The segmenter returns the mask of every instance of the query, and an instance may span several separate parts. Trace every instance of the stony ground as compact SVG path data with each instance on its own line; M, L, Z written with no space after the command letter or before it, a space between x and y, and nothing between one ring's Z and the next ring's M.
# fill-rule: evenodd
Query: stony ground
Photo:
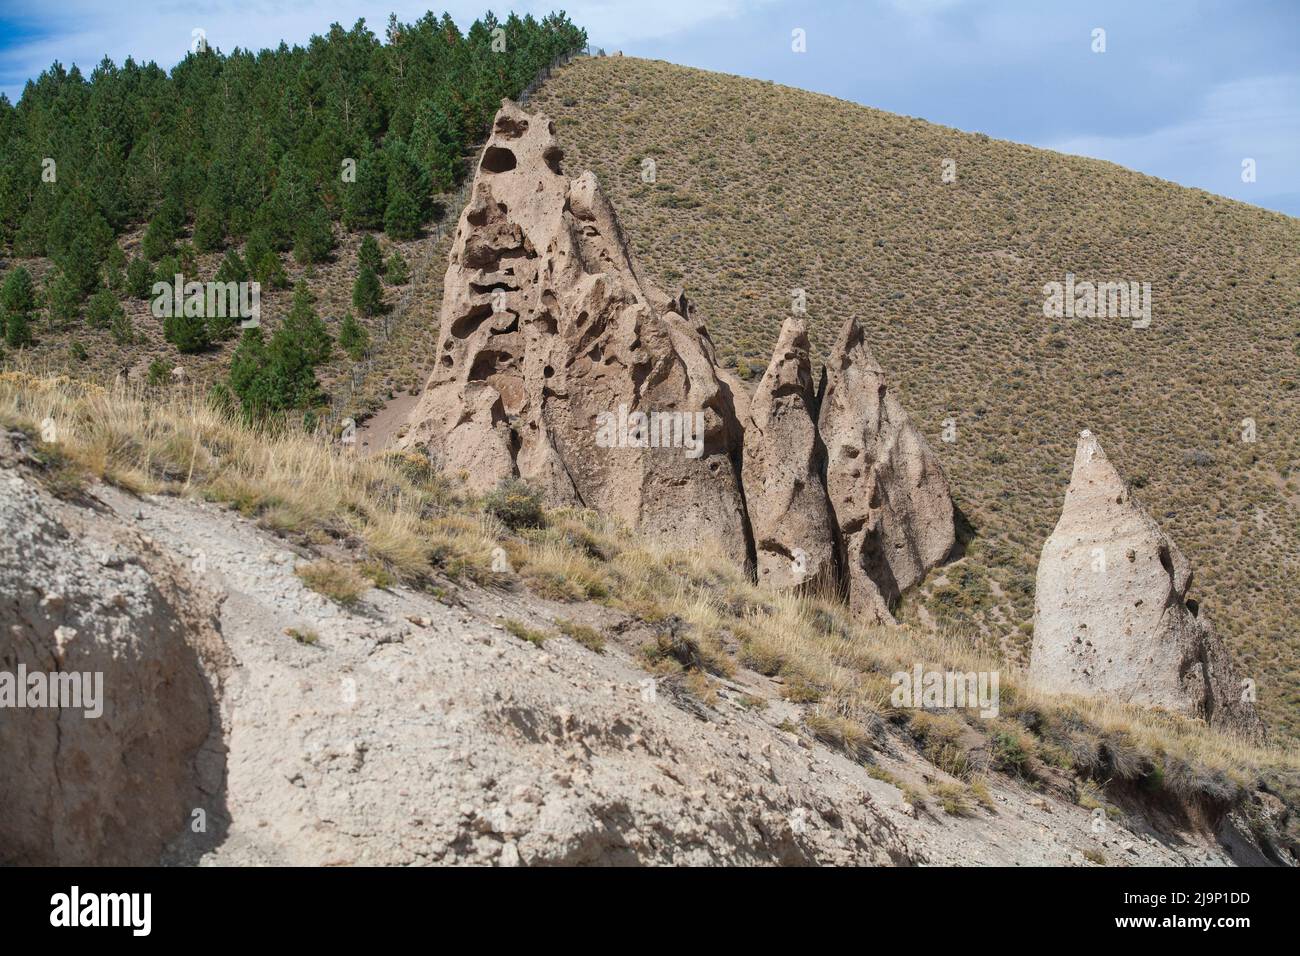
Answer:
M95 512L46 497L50 512L73 508L151 539L221 600L220 629L231 659L223 685L224 785L210 800L206 833L184 832L167 853L169 863L215 865L264 864L805 864L1206 865L1232 862L1210 839L1134 832L1111 820L1097 833L1090 812L1051 792L1036 793L1000 776L991 787L992 804L958 817L911 806L901 790L822 744L782 728L799 725L774 680L744 671L723 685L713 705L653 680L636 660L637 630L603 607L552 604L520 591L453 590L438 597L404 588L372 589L349 611L304 586L293 568L314 557L222 507L174 498L140 498L97 484ZM539 647L504 630L507 620L547 629L560 617L580 619L612 635L602 654L560 636ZM901 783L943 778L907 746L885 742L877 764Z

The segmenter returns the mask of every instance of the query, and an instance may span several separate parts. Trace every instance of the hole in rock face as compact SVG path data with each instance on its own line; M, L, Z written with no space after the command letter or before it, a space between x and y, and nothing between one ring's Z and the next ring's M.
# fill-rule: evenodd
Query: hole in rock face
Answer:
M1193 599L1189 599L1185 602L1187 608L1194 618L1199 616L1199 603Z
M494 375L514 366L513 358L508 352L489 350L485 349L476 356L468 377L469 381L485 381Z
M492 303L480 303L470 309L467 314L457 319L452 323L450 331L453 339L463 339L477 331L484 321L492 315ZM448 342L448 349L452 344Z
M547 149L543 154L543 158L550 170L557 175L564 175L561 166L564 156L563 150L558 147L552 146Z
M486 149L481 163L481 169L487 172L496 173L502 173L514 169L517 164L516 156L511 150L501 147L493 146Z
M550 365L546 365L543 371L544 378L551 378L554 374L554 369Z
M1173 567L1170 553L1168 548L1162 545L1159 549L1158 555L1160 563L1167 573L1173 574Z
M510 138L517 138L523 135L529 129L529 122L525 119L521 119L517 120L512 118L503 116L495 123L495 131Z

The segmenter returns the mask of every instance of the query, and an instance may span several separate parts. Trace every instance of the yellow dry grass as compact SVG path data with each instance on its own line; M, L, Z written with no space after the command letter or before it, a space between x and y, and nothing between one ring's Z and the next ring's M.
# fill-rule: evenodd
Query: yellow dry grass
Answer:
M189 395L154 401L146 395L12 370L0 374L0 426L21 429L36 439L52 422L54 442L35 445L59 470L102 479L139 491L219 500L283 531L332 542L353 554L358 569L340 567L338 557L303 570L336 600L355 601L378 566L398 579L435 590L438 577L467 578L488 586L508 584L512 576L492 571L494 550L504 548L520 577L556 600L594 600L661 626L683 643L649 648L654 665L682 675L684 687L705 701L713 698L709 674L728 675L742 664L783 680L788 699L805 702L807 731L863 760L887 723L912 724L919 750L968 783L976 777L944 745L955 740L962 721L1002 748L1023 749L1047 762L1094 773L1094 759L1135 778L1178 779L1182 795L1241 793L1266 775L1291 787L1300 771L1300 755L1275 747L1257 746L1186 719L1107 701L1062 699L1028 690L1020 673L971 636L950 629L935 633L913 627L863 628L849 617L843 605L826 596L772 595L750 584L743 571L707 549L683 553L637 537L600 514L564 510L549 514L544 528L512 532L482 510L483 502L455 493L441 477L398 454L360 459L321 436L292 429L251 428ZM890 705L891 675L920 665L932 671L1000 672L1001 715L989 725L970 715L899 712ZM599 642L584 631L578 638L594 648ZM683 668L683 655L698 663Z

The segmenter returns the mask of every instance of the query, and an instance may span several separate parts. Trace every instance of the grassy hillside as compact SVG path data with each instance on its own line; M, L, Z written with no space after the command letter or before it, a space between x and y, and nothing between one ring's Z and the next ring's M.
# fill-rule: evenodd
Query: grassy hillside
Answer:
M359 363L336 347L330 360L317 370L322 387L333 399L336 418L371 412L396 391L420 387L424 377L420 360L436 346L438 306L451 237L436 224L418 238L398 242L373 232L385 257L399 250L409 266L410 280L401 286L383 282L384 313L374 316L359 315L350 302L357 273L357 250L364 233L354 233L335 227L337 246L326 261L305 266L286 255L282 264L290 286L284 289L261 289L261 323L269 333L278 327L290 311L295 283L305 282L317 298L315 309L336 341L344 314L351 313L370 335L371 353ZM7 356L30 367L66 372L79 378L107 385L124 368L133 382L145 383L150 365L156 361L168 368L182 367L189 381L205 386L224 380L239 338L234 338L195 354L182 354L163 338L163 321L150 313L150 301L125 296L118 301L132 323L134 341L119 344L108 328L96 328L83 321L56 324L43 312L36 317L33 345L21 351L7 349ZM53 268L48 258L7 259L5 268L24 266L40 285ZM221 263L223 253L198 254L195 275L211 280ZM133 230L118 241L128 256L137 255L141 230ZM445 213L452 220L460 210ZM229 246L242 254L243 245Z
M357 314L351 303L352 286L357 274L357 249L364 234L336 228L337 245L327 261L304 266L287 255L282 263L290 286L284 289L261 288L261 322L268 331L275 329L290 311L294 284L305 281L317 298L316 309L336 340L343 316L350 311L369 333L374 352L369 362L355 363L340 349L335 349L332 359L318 370L323 388L336 399L342 415L359 412L387 396L390 390L412 387L422 380L408 368L396 369L421 352L411 337L429 336L428 349L435 345L438 305L449 240L445 233L426 232L419 238L397 242L375 233L385 257L399 250L409 266L411 277L405 285L383 284L385 313L374 317ZM239 338L215 343L212 348L193 354L182 354L163 338L163 321L150 313L150 300L123 296L118 301L131 322L135 340L125 344L116 340L109 328L96 328L83 321L57 323L41 312L34 325L34 342L22 354L25 364L62 371L104 384L126 368L133 380L145 382L150 365L157 360L170 369L181 366L190 380L205 386L223 379ZM55 268L47 258L29 257L5 261L5 268L24 266L40 286ZM194 274L204 280L213 278L222 262L223 252L197 254ZM129 258L138 254L142 229L133 230L117 240ZM354 368L365 375L354 391L351 385ZM396 347L386 348L385 329ZM243 244L229 246L242 254ZM6 351L16 358L17 349Z
M696 713L707 714L718 703L719 686L742 671L779 679L780 695L796 709L780 728L839 750L926 812L966 817L995 811L988 784L1001 776L1145 829L1151 812L1176 831L1212 827L1229 807L1239 807L1256 834L1291 855L1300 843L1295 811L1277 817L1258 790L1280 795L1288 808L1300 805L1300 757L1293 748L1254 745L1193 720L1112 701L1056 697L1027 688L1018 669L1008 669L958 634L909 627L865 628L838 602L815 596L773 595L749 583L742 570L708 548L687 555L632 533L597 512L543 509L539 495L517 487L474 497L419 456L396 452L364 457L294 425L254 427L218 411L194 388L154 391L101 387L73 379L0 371L0 432L31 449L38 480L59 497L88 501L98 479L129 491L224 503L319 557L296 568L305 585L348 607L370 588L403 584L460 607L462 589L478 586L556 604L558 630L599 654L607 641L626 638L577 623L597 604L624 616L640 664L677 698L689 698ZM942 711L894 706L891 675L919 663L928 670L1001 673L997 716L961 708ZM917 780L901 780L881 767L877 754L913 751L931 765ZM516 638L540 644L557 635L507 618L501 625ZM495 552L507 552L510 571L500 570ZM315 632L287 635L311 644Z
M636 251L662 285L685 287L723 355L749 377L761 373L795 288L805 288L813 344L824 351L846 315L857 315L913 415L941 456L974 534L966 558L931 581L905 616L928 615L969 627L1018 657L1029 647L1037 556L1059 513L1078 430L1091 427L1148 508L1197 568L1195 590L1247 674L1257 679L1262 709L1275 731L1300 732L1300 428L1300 221L1098 162L1001 142L777 85L629 58L581 59L558 73L529 104L555 118L571 174L594 168L619 212ZM1071 271L1081 280L1150 282L1153 302L1151 327L1135 331L1127 318L1045 320L1043 285ZM1241 422L1254 419L1257 441L1243 443ZM942 182L943 160L955 160L956 182ZM956 442L942 442L943 421L956 422ZM654 184L641 179L646 157L656 161Z

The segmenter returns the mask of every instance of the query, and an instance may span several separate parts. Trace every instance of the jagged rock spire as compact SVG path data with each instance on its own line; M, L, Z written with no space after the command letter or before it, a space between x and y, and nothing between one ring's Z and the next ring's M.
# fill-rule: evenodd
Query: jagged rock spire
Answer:
M948 482L938 459L892 392L856 321L850 317L844 324L827 363L819 413L819 431L828 453L826 486L838 529L841 563L850 606L864 618L882 623L893 621L890 608L904 590L919 582L927 572L947 558L955 544L954 508Z
M807 331L802 317L789 317L782 326L772 360L759 384L750 404L749 422L745 422L743 482L756 550L758 584L772 589L833 587L838 579L832 519L824 483L825 451L816 427L817 403L812 378Z
M402 445L425 448L446 471L463 474L471 487L483 491L516 474L540 488L550 504L583 506L609 514L669 545L692 547L708 543L740 563L752 560L740 478L741 434L729 389L719 379L708 334L692 318L684 296L670 297L641 277L613 210L590 171L571 181L562 170L563 156L550 121L504 100L480 161L469 202L461 215L445 279L437 360Z

